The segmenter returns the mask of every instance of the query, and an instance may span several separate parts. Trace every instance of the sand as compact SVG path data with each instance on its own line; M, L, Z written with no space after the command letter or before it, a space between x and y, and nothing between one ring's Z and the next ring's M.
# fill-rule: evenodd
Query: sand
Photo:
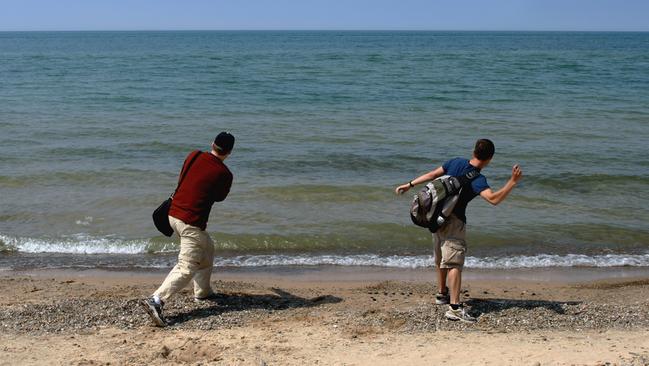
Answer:
M165 312L172 325L164 329L153 327L137 301L154 290L165 275L161 272L57 271L5 272L0 275L0 364L66 364L81 365L100 364L287 365L574 365L649 365L649 277L629 277L586 280L578 274L550 280L537 273L527 273L523 276L495 276L477 272L468 274L463 299L480 318L477 324L467 324L448 321L443 318L445 307L432 304L434 290L429 280L433 278L428 271L358 271L336 268L325 271L286 272L279 274L262 270L240 273L236 271L215 273L213 285L220 295L216 303L195 304L188 289L167 304Z

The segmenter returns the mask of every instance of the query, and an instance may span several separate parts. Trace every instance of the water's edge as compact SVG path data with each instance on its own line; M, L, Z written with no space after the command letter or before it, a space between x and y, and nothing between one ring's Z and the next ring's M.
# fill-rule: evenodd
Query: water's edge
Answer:
M430 269L402 269L352 266L348 267L322 265L316 266L261 267L250 268L236 267L218 267L213 270L212 280L262 282L275 283L280 282L325 284L330 283L344 283L355 284L385 281L403 281L423 283L435 282L435 272ZM558 284L574 284L604 281L632 281L649 279L649 268L616 267L612 268L550 268L497 270L493 269L466 269L463 275L464 281L477 282L503 281L512 282ZM36 269L16 271L0 271L0 278L15 278L25 276L43 278L73 278L81 281L94 279L120 281L122 279L130 281L137 280L147 281L160 280L167 274L167 269L139 269L121 270L92 268L94 269Z

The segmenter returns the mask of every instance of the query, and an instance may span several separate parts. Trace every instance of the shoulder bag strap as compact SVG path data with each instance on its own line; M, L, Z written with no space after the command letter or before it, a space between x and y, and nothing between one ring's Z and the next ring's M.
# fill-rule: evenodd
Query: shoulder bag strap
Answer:
M174 192L171 196L172 197L175 195L191 166L195 161L197 158L201 153L201 151L196 151L193 156L188 163L187 166L182 169L177 186Z

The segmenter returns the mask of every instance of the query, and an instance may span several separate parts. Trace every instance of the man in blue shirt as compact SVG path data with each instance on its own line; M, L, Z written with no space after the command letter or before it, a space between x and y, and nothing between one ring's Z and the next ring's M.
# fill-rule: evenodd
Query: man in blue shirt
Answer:
M445 315L448 320L458 320L471 323L477 320L467 313L460 302L461 276L465 258L466 248L466 206L474 198L479 195L492 205L497 205L505 199L522 177L522 171L518 165L513 165L511 177L503 187L495 192L490 188L484 175L480 174L461 190L459 199L452 214L442 227L433 234L435 254L435 260L437 268L439 292L436 296L436 304L449 304L449 308ZM418 184L430 181L444 175L457 176L463 176L473 169L480 171L486 167L491 161L495 152L495 147L492 141L485 139L481 139L476 142L471 160L456 157L446 162L441 166L411 181L396 188L396 193L401 194ZM446 286L447 280L451 290Z

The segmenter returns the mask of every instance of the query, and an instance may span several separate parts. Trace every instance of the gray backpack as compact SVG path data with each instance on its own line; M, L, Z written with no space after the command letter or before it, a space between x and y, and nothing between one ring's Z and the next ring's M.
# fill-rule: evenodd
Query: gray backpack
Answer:
M433 233L437 231L446 221L452 212L459 199L459 194L462 188L476 178L481 173L476 169L472 169L463 176L457 177L446 175L437 178L428 184L415 195L411 204L410 215L413 222L416 225L427 228Z

